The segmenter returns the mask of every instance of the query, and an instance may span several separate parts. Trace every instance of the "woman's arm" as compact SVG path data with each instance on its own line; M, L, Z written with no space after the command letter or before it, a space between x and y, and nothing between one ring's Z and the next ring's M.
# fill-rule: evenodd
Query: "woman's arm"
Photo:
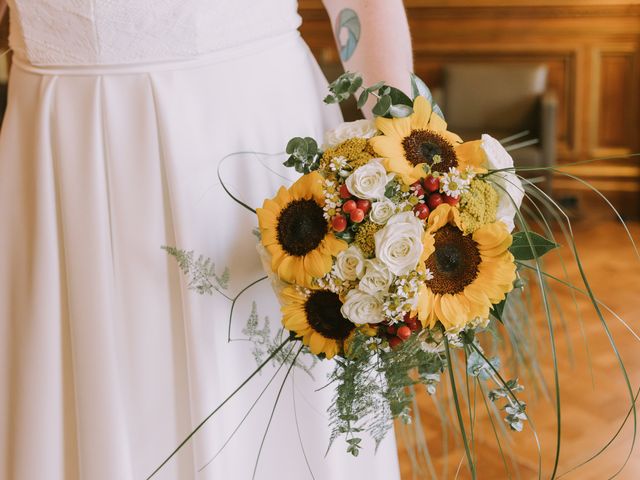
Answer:
M402 0L322 0L331 20L342 63L347 71L358 72L363 75L365 85L371 85L379 81L383 81L406 92L410 91L409 72L413 71L411 40L406 14ZM364 109L366 115L370 116L370 104Z

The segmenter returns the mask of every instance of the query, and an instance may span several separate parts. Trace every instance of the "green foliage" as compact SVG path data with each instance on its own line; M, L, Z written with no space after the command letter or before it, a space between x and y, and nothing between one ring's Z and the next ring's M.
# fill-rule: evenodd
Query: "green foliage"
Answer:
M222 291L227 289L230 277L230 272L226 267L221 275L216 274L215 264L212 260L201 255L194 259L194 251L187 251L168 246L161 247L169 254L176 258L179 267L183 273L188 279L188 288L195 291L200 294L212 294L214 290L225 295Z
M427 86L426 83L413 73L410 73L411 82L412 90L412 96L414 100L418 96L423 96L431 103L432 107L432 111L437 115L444 119L444 115L441 109L434 101L433 96L430 90Z
M467 372L470 376L478 378L485 381L492 378L492 369L483 358L476 351L472 351L469 356L467 362ZM488 360L495 370L499 370L501 365L500 358L498 357L494 357Z
M289 352L279 348L285 338L284 337L285 330L282 328L278 329L274 336L272 335L269 318L265 317L261 327L260 318L258 314L256 302L253 301L250 315L242 332L252 344L252 352L257 364L263 363L265 359L274 354L272 360L275 365L278 365L295 361L294 366L299 368L304 371L312 377L312 369L317 362L315 355L295 356L289 355ZM302 361L302 358L309 358L311 363L307 364Z
M345 72L329 85L330 94L325 97L324 102L327 103L340 103L346 100L358 90L362 86L363 82L362 76L360 74L351 72Z
M505 299L498 303L493 305L491 309L490 310L490 314L496 319L501 322L503 322L503 315L508 296L506 296Z
M332 428L331 443L338 437L344 435L348 444L347 451L354 456L358 456L362 433L368 433L378 446L392 425L394 418L399 418L406 423L410 423L410 414L413 397L413 391L410 387L416 384L424 384L432 392L439 379L439 374L444 370L444 362L440 353L426 352L421 348L419 340L414 336L393 350L382 350L376 341L358 332L351 345L347 358L336 360L337 365L330 378L332 383L336 383L336 392L329 410L330 424Z
M505 421L512 430L520 432L523 428L523 421L527 420L526 409L526 403L519 400L514 394L524 390L524 387L518 383L518 379L510 379L503 383L497 373L501 365L500 358L494 357L489 359L480 353L479 345L473 345L471 352L467 359L467 374L480 380L485 381L492 380L500 385L496 388L492 389L488 392L488 398L493 402L503 399L507 402L501 408L506 412Z
M319 149L316 141L310 137L295 137L289 141L286 147L286 153L290 155L283 165L289 167L294 167L298 173L306 174L319 168L319 163L322 153Z
M346 100L356 93L359 89L363 89L357 96L357 104L358 108L363 108L371 96L375 96L377 100L373 107L372 111L376 116L393 117L405 117L409 115L413 112L412 106L413 104L412 99L399 89L387 85L382 81L368 87L363 87L363 80L360 74L351 72L346 72L329 85L330 94L324 100L325 103L339 103Z
M541 257L553 249L559 248L558 244L545 238L542 236L532 231L526 232L516 232L513 236L513 241L510 250L516 260L532 260Z

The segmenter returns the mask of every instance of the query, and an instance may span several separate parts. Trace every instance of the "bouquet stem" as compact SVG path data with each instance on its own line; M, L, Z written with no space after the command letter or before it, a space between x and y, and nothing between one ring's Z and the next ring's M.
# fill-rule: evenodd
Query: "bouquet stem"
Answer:
M261 371L263 367L269 363L293 338L289 337L278 346L251 374L221 403L206 417L202 421L176 448L145 480L149 480L155 476L175 455L205 424L212 416L216 413L257 374Z

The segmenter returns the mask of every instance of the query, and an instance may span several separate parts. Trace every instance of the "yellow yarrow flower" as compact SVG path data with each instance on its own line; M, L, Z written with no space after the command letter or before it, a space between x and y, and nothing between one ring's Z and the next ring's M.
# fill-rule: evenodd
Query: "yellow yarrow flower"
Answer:
M344 157L347 161L349 166L354 170L359 167L366 164L375 157L374 151L367 140L363 138L353 138L345 141L332 148L327 149L323 154L320 164L321 170L327 170L332 160L339 157Z
M471 183L468 191L464 193L461 197L459 205L461 222L463 231L466 234L472 233L480 227L496 221L496 215L498 203L498 195L494 188L487 182L475 178Z
M383 226L370 221L366 221L359 226L355 235L354 243L359 246L366 258L371 258L375 256L375 243L374 236L376 232L383 228Z

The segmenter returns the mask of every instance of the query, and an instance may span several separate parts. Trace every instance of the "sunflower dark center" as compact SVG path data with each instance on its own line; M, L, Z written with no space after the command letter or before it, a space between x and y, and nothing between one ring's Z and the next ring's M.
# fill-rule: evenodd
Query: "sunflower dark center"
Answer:
M305 310L308 322L312 329L319 333L323 336L335 340L345 340L355 328L354 324L342 316L341 311L342 303L336 293L326 290L318 290L311 293L305 304Z
M432 171L444 173L448 172L450 167L458 167L458 162L455 150L451 144L442 136L434 132L427 130L413 130L402 142L406 158L413 166L426 163L430 167Z
M435 232L435 250L425 263L426 267L432 272L433 278L425 283L435 294L457 294L476 279L481 261L477 243L470 236L466 236L457 228L451 225L446 225Z
M277 225L277 233L278 241L285 252L290 255L295 256L303 256L315 249L321 243L328 231L328 224L323 215L323 208L314 201L302 199L290 202L281 212L278 218Z

